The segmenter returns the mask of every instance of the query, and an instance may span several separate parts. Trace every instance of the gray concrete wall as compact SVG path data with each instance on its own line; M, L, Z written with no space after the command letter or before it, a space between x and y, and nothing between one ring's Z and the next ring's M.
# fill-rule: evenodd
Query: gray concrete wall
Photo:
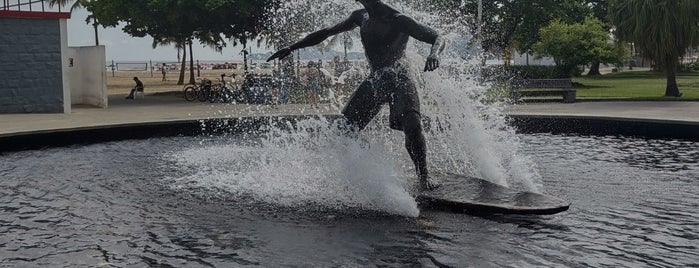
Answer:
M0 113L64 113L64 99L61 48L61 33L59 19L0 18L0 74Z

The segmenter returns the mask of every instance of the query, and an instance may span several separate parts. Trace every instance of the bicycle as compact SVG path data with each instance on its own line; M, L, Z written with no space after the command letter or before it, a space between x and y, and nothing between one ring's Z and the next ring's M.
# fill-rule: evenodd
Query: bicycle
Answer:
M200 90L200 85L196 84L188 84L183 87L183 91L184 99L191 102L192 101L196 100Z
M207 79L203 79L202 82L202 86L201 84L200 89L197 96L200 102L204 102L210 99L210 98L212 91L213 86L212 85L212 81Z
M185 85L183 89L183 93L185 100L189 101L193 101L197 99L202 102L208 100L211 93L211 81L207 79L203 79L198 85L197 83Z
M226 97L228 89L224 80L225 74L221 74L221 78L219 84L215 85L212 86L208 98L209 102L213 103L218 102L226 102Z
M209 101L213 103L215 102L230 103L238 103L244 101L242 94L234 86L230 85L225 80L226 74L221 74L220 84L216 85L211 88L211 93L209 96Z

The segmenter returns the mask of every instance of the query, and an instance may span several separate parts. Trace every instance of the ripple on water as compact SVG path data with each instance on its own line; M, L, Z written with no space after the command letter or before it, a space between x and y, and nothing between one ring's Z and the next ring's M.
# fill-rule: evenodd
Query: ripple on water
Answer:
M226 154L236 152L225 148L216 154L216 144L231 143L231 137L214 137L207 141L187 137L117 142L85 146L3 154L0 162L3 178L0 182L0 257L5 265L22 267L43 266L63 267L86 266L232 266L366 265L407 266L435 263L459 267L465 264L482 267L519 266L648 266L675 267L696 264L699 187L698 182L699 164L685 160L696 154L697 143L681 141L650 141L613 137L586 137L543 135L523 135L525 150L539 166L548 192L573 201L569 212L552 216L476 216L424 211L419 219L372 213L356 209L313 207L304 201L294 206L287 206L198 185L184 185L171 180L206 170L226 170L235 165ZM177 165L178 160L171 157L202 148L213 148L204 162L194 165ZM658 167L655 161L629 161L629 147L660 159L677 157L664 162L679 168Z

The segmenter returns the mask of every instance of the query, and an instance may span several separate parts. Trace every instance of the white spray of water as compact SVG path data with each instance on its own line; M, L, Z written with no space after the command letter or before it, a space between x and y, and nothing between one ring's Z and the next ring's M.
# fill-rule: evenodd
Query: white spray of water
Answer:
M429 152L432 170L464 174L484 179L502 185L534 192L541 192L540 178L535 165L528 156L520 153L520 143L513 129L507 125L500 103L484 104L481 97L487 89L487 85L481 85L470 72L446 74L446 70L440 72L423 74L424 89L421 95L424 101L423 114L428 120L430 128L427 134ZM444 62L445 66L457 66L464 63L460 58L446 56ZM424 62L423 58L416 55L408 55L415 63ZM452 50L444 54L449 55Z
M172 154L178 165L187 166L196 172L176 179L176 187L191 187L221 190L235 196L251 196L259 201L290 207L300 207L310 204L333 208L352 207L414 217L418 215L417 206L412 196L405 190L409 187L402 161L391 155L391 150L378 143L362 138L350 138L342 135L336 122L332 122L325 119L310 119L300 121L291 131L271 128L261 139L258 144L249 145L237 144L221 145L190 149Z
M236 194L250 196L262 201L287 206L302 206L310 203L331 207L355 207L417 217L418 210L414 200L409 192L415 181L412 163L405 152L402 133L388 129L385 109L362 133L359 139L344 137L338 130L337 123L322 119L303 120L290 131L271 128L257 145L232 144L187 150L174 155L179 164L193 166L198 172L176 179L178 186L213 188ZM406 2L386 1L401 11L435 28L446 36L452 45L443 53L441 67L436 72L426 73L421 71L429 45L411 41L407 54L413 76L421 96L422 114L425 120L430 171L457 173L482 178L501 185L537 192L542 190L540 176L530 158L520 152L520 142L507 124L500 103L485 104L482 97L490 85L477 82L479 55L469 55L468 49L454 45L468 38L467 29L456 20L445 22L441 15L415 11ZM281 32L296 25L292 23L305 16L324 19L324 23L315 23L314 27L304 26L310 31L335 23L353 10L362 7L352 1L289 0L285 2L274 22Z

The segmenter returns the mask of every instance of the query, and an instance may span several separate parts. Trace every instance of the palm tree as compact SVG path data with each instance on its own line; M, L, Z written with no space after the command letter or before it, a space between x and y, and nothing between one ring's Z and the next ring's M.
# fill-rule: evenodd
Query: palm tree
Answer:
M154 49L160 46L167 46L174 45L177 50L178 54L177 56L178 60L182 59L181 64L180 73L177 85L180 85L184 84L184 75L185 69L184 67L186 63L186 52L187 54L186 45L186 41L182 40L178 40L175 38L170 37L168 38L154 38L153 41L152 46ZM180 59L180 51L183 51L184 55Z
M223 50L223 45L221 43L217 42L216 35L211 33L207 33L195 32L192 36L184 38L168 37L154 37L152 45L154 49L160 46L167 46L174 45L178 52L178 61L181 60L181 66L179 79L177 84L180 85L184 84L185 68L187 61L187 49L189 49L189 68L190 72L189 83L191 84L195 83L194 71L195 69L193 62L193 51L192 47L195 37L199 39L201 43L219 52ZM184 52L181 59L180 58L180 51Z
M195 82L194 73L193 56L192 45L193 39L190 37L187 41L190 53L190 77L189 82L190 84L194 84ZM198 66L197 67L198 69Z
M699 44L699 2L695 0L615 0L610 3L610 15L612 23L616 28L616 34L620 38L634 43L643 56L653 59L665 72L667 80L665 96L681 96L676 80L676 74L679 63L679 58L684 55L686 49Z
M352 49L354 45L354 40L361 37L359 37L359 32L357 31L347 31L349 32L344 32L340 34L333 36L330 38L326 47L326 50L328 50L342 40L342 44L344 48L344 61L348 60L348 56L347 53L348 49Z
M332 36L328 39L316 45L316 46L323 56L325 52L328 52L341 41L344 48L344 56L343 60L346 61L348 60L348 56L347 51L353 47L354 43L354 38L360 38L358 31L348 31L343 33Z
M91 18L93 21L93 26L95 34L95 45L99 47L98 28L98 24L96 18L91 15L87 18ZM70 12L74 11L73 10L82 8L89 0L76 0L73 4L70 9ZM49 7L53 7L55 5L66 6L71 0L49 0Z

